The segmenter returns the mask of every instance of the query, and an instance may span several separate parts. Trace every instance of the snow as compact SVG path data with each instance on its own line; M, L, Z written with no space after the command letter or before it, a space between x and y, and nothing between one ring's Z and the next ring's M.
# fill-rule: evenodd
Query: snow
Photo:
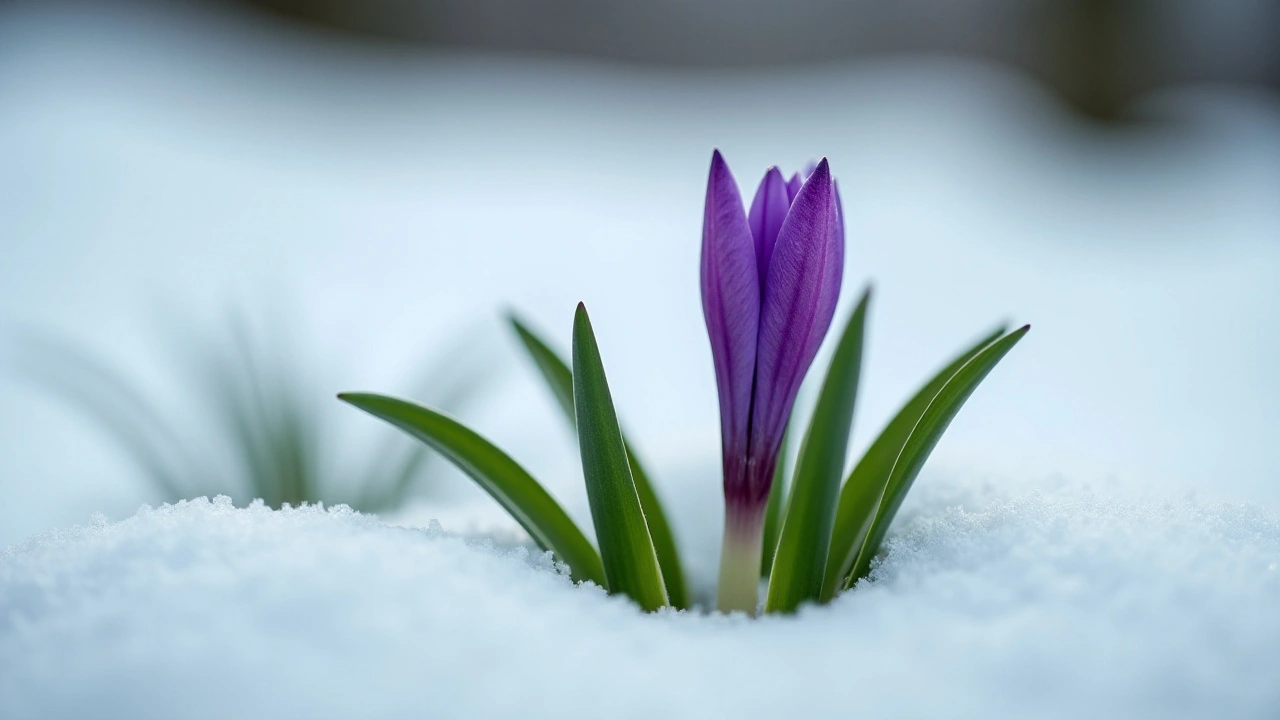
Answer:
M1280 517L1255 505L1128 497L1060 484L1011 493L936 479L917 499L872 579L824 608L807 607L797 616L756 621L690 612L651 615L593 586L574 587L543 554L429 527L401 528L342 508L237 509L224 499L144 509L132 518L43 534L3 552L0 563L0 717L21 718L362 718L835 717L854 712L866 717L1043 718L1274 718L1280 711ZM692 554L713 554L715 547L694 545Z

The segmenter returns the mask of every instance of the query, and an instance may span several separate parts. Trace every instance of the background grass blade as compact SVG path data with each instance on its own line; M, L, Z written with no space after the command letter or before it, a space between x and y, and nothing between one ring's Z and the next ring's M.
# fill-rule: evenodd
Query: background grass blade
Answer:
M71 345L47 337L32 335L18 345L17 365L25 375L63 398L97 424L136 464L165 502L174 502L194 496L194 489L206 490L217 486L204 477L204 463L193 460L165 417L132 383L104 361L83 352ZM222 493L230 492L231 488L218 487Z
M830 600L841 587L841 582L851 570L873 521L895 461L912 430L933 399L952 376L983 349L1002 336L1006 330L1003 325L970 347L942 369L909 400L873 442L849 475L840 494L824 579L823 602Z
M235 309L226 314L225 325L206 326L185 315L162 314L165 342L153 355L170 363L172 373L150 371L144 376L42 331L25 330L11 347L0 344L0 367L14 363L18 370L66 401L105 432L142 470L140 477L151 481L155 500L172 501L203 496L229 495L238 506L260 498L271 508L306 503L347 504L363 512L381 512L398 508L410 495L430 491L431 472L444 463L430 448L399 433L387 433L383 443L351 456L361 465L349 468L330 414L323 411L329 382L316 377L314 357L294 334L297 325L267 307L250 314ZM478 357L473 340L454 344L428 365L415 394L450 413L487 387L482 381L492 370L489 351Z
M860 375L866 314L870 296L868 289L851 315L834 354L798 458L772 569L765 606L765 612L792 612L802 602L820 599L837 498L843 473Z
M473 479L505 508L542 548L553 552L558 559L568 564L574 580L589 580L608 588L600 557L583 534L559 505L534 478L506 454L473 431L445 415L404 400L367 393L343 393L338 398L392 424L437 450Z
M553 349L514 315L508 315L508 319L518 338L543 377L561 409L572 424L575 416L572 370Z
M579 303L575 316L573 332L573 375L574 401L583 470L600 552L610 592L623 592L649 611L668 605L668 598L646 520L637 494L596 341L584 305Z
M982 350L960 369L943 387L916 424L896 460L874 521L863 544L853 571L843 585L847 587L868 573L871 560L877 553L887 531L912 484L940 438L965 402L993 368L1029 331L1030 326L1026 325L1010 333Z
M663 507L632 445L623 432L623 440L634 484L658 559L670 603L679 609L690 608L682 566L674 536ZM562 409L571 427L576 428L573 390L573 374L569 367L553 349L516 317L508 316L511 325Z

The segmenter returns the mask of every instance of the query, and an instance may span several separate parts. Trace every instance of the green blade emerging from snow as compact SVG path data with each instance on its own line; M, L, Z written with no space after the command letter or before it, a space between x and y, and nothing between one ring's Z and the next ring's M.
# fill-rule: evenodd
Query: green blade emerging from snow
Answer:
M690 606L677 546L661 502L631 444L623 434L624 442L630 470L662 572L670 603L678 608L686 609ZM575 418L572 371L555 351L515 316L509 316L508 320L572 426Z
M475 481L504 507L543 549L549 550L568 565L574 580L590 580L607 588L601 559L587 539L560 506L535 479L510 457L469 428L436 411L397 398L365 393L342 393L338 398L392 424L438 451Z
M668 597L650 534L635 486L595 337L584 304L578 303L573 330L573 393L584 478L609 591L628 595L649 612L668 605Z
M866 315L870 294L867 290L850 317L834 354L798 458L771 573L765 612L793 612L800 603L818 600L821 596L836 504L843 472L860 375Z
M895 461L912 430L933 399L951 377L977 354L1005 333L1005 327L1001 326L969 348L941 370L909 400L872 443L848 477L840 494L824 579L823 602L829 601L841 587L841 582L850 572L873 521Z
M912 484L939 440L962 406L997 363L1021 340L1030 329L1028 324L1003 337L982 350L967 363L943 386L913 429L896 460L878 509L852 572L843 584L846 588L869 571L871 560L877 553L887 531Z

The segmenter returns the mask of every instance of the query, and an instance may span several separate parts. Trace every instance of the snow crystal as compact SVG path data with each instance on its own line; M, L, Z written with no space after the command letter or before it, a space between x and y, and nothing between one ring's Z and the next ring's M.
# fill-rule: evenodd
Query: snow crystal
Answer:
M1256 506L1106 497L1078 489L958 493L941 489L919 497L869 579L827 607L806 607L795 617L749 620L694 612L646 614L595 586L575 586L544 554L447 533L439 526L403 529L343 508L234 508L226 499L192 501L32 538L0 553L0 717L18 718L112 718L735 717L832 717L855 710L866 717L1200 717L1275 718L1280 711L1280 517Z

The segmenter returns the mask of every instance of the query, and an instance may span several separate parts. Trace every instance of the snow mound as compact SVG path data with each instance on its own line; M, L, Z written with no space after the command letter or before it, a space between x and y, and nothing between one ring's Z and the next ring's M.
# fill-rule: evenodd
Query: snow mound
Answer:
M1280 517L1254 506L1105 498L1077 489L927 498L901 522L872 578L827 607L805 607L796 617L760 619L668 612L650 616L595 587L576 587L544 554L429 529L400 528L344 508L236 509L225 498L144 509L130 519L49 533L0 551L0 718L309 718L950 717L1187 717L1276 718L1280 708Z

